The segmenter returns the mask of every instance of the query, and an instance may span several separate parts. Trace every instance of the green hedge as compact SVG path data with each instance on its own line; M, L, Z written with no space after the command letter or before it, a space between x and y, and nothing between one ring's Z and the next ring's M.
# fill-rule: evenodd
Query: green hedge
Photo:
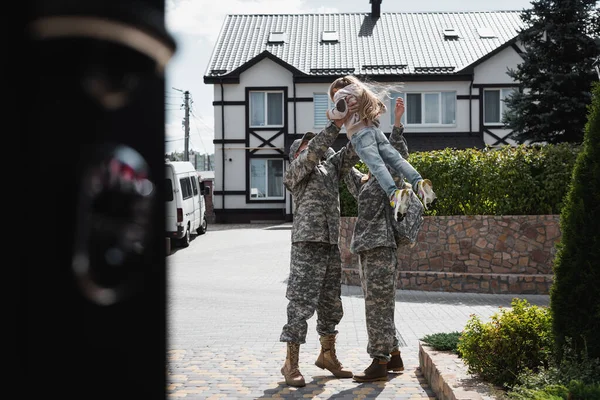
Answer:
M556 144L558 145L506 146L500 148L470 149L460 150L448 148L441 150L411 153L408 160L424 177L432 180L438 198L431 208L426 211L426 215L534 215L559 214L571 179L574 163L580 150L580 146L571 144ZM340 184L341 216L356 216L356 202L346 189L345 184ZM357 165L365 172L363 163Z

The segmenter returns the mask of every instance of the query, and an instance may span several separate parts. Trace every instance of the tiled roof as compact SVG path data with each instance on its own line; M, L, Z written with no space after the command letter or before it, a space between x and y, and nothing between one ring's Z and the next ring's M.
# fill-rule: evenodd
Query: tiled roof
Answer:
M216 77L230 74L264 52L268 52L284 63L308 76L323 75L337 75L351 73L363 75L430 74L455 74L514 40L520 30L524 25L520 18L520 11L483 11L479 12L426 12L382 13L379 19L373 20L369 13L241 15L227 15L206 72L206 77ZM337 31L340 42L321 41L323 31ZM271 32L285 32L285 42L267 43ZM481 37L479 28L489 28L496 37Z

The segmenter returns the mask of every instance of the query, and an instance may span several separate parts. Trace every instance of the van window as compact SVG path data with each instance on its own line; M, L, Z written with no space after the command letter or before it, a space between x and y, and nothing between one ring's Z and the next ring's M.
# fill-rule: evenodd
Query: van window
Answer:
M171 179L166 179L166 201L171 201L174 199L173 194L173 187Z
M180 179L180 183L182 191L182 196L183 200L185 200L192 197L192 192L190 180L188 177L186 177Z
M198 189L196 180L193 177L191 180L193 190L193 194L194 196L198 195Z

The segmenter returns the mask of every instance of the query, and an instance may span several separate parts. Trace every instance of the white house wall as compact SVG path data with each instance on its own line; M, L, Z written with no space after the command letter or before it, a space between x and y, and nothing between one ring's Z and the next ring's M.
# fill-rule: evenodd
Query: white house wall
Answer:
M223 132L222 117L223 107L225 110L225 131L226 139L245 139L245 133L244 129L245 109L244 105L228 105L224 107L218 106L214 107L214 139L223 139ZM239 85L225 84L223 86L224 98L226 102L231 101L244 101L244 94L238 97ZM221 94L221 84L214 84L214 100L218 102L222 101ZM221 149L216 147L215 150Z
M508 69L516 69L518 65L522 62L522 58L514 47L509 46L480 64L474 68L474 83L482 93L487 88L502 88L504 84L508 87L514 86L516 83L508 74ZM508 137L511 131L501 127L483 124L483 139L485 144L493 146L504 145L507 143L515 146L516 142ZM507 142L502 142L498 143L498 139L495 136L502 138ZM477 123L480 123L479 119L480 117L479 113L474 113L477 117ZM522 49L521 44L516 42L516 48Z
M231 191L245 190L245 153L243 149L243 145L231 144L225 144L225 175L224 180L225 184L225 188L223 188L223 174L221 145L218 145L218 150L215 154L215 190L220 191L224 190ZM242 149L239 148L241 145Z
M474 68L474 84L499 84L503 83L512 84L516 82L507 74L508 68L516 68L518 64L522 62L522 58L515 50L515 49L509 46Z
M221 88L219 84L214 84L214 101L224 101L226 105L215 107L215 139L223 139L222 117L221 112L225 109L225 140L246 140L246 87L288 87L288 96L293 95L290 86L293 77L290 72L273 61L264 59L241 74L239 84L224 84L224 97L221 99ZM216 143L215 148L215 191L238 192L246 192L247 159L246 154L248 150L245 143L228 143L222 144ZM285 207L284 203L247 203L245 194L233 194L228 193L225 197L225 209L281 209ZM276 148L285 149L284 136L280 134L272 143ZM223 209L223 195L214 195L214 204L216 209ZM258 147L262 142L257 138L251 135L249 139L249 148ZM253 129L257 134L270 135L276 132ZM258 154L279 154L272 150L260 150ZM224 149L225 175L223 178L223 151ZM236 105L228 104L235 101ZM294 117L288 113L288 117Z
M244 88L248 86L290 86L292 81L292 73L280 65L269 59L263 59L263 60L242 73L240 77L240 89L243 93Z

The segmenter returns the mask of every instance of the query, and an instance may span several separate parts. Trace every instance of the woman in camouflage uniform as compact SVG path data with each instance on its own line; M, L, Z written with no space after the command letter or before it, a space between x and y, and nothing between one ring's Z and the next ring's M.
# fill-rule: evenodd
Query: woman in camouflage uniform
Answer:
M326 369L339 378L352 378L352 372L344 368L337 358L335 350L336 327L343 316L341 296L341 259L338 246L340 213L339 186L340 181L358 161L358 157L350 145L336 152L330 147L338 136L344 120L330 121L324 130L317 134L309 132L292 143L289 153L290 163L284 175L284 184L291 193L294 206L290 272L286 294L288 300L287 321L281 332L280 341L287 342L287 356L281 371L288 385L298 387L305 386L305 380L299 370L299 348L306 340L308 320L317 312L317 331L320 337L321 351L315 363L319 368ZM348 103L350 108L356 105Z
M351 194L358 200L358 214L351 243L351 251L359 256L359 269L365 301L366 319L368 338L367 351L373 360L371 365L361 374L354 374L354 381L363 382L387 380L388 371L403 371L404 367L399 348L399 341L394 321L396 284L398 271L397 251L400 246L413 245L422 226L424 206L411 189L406 213L403 218L396 221L389 205L388 197L374 177L353 168L345 178L345 182ZM408 158L408 150L403 134L404 128L400 121L405 109L403 99L398 97L395 106L395 122L389 141L400 153L404 159ZM404 177L393 176L399 188L404 183Z

